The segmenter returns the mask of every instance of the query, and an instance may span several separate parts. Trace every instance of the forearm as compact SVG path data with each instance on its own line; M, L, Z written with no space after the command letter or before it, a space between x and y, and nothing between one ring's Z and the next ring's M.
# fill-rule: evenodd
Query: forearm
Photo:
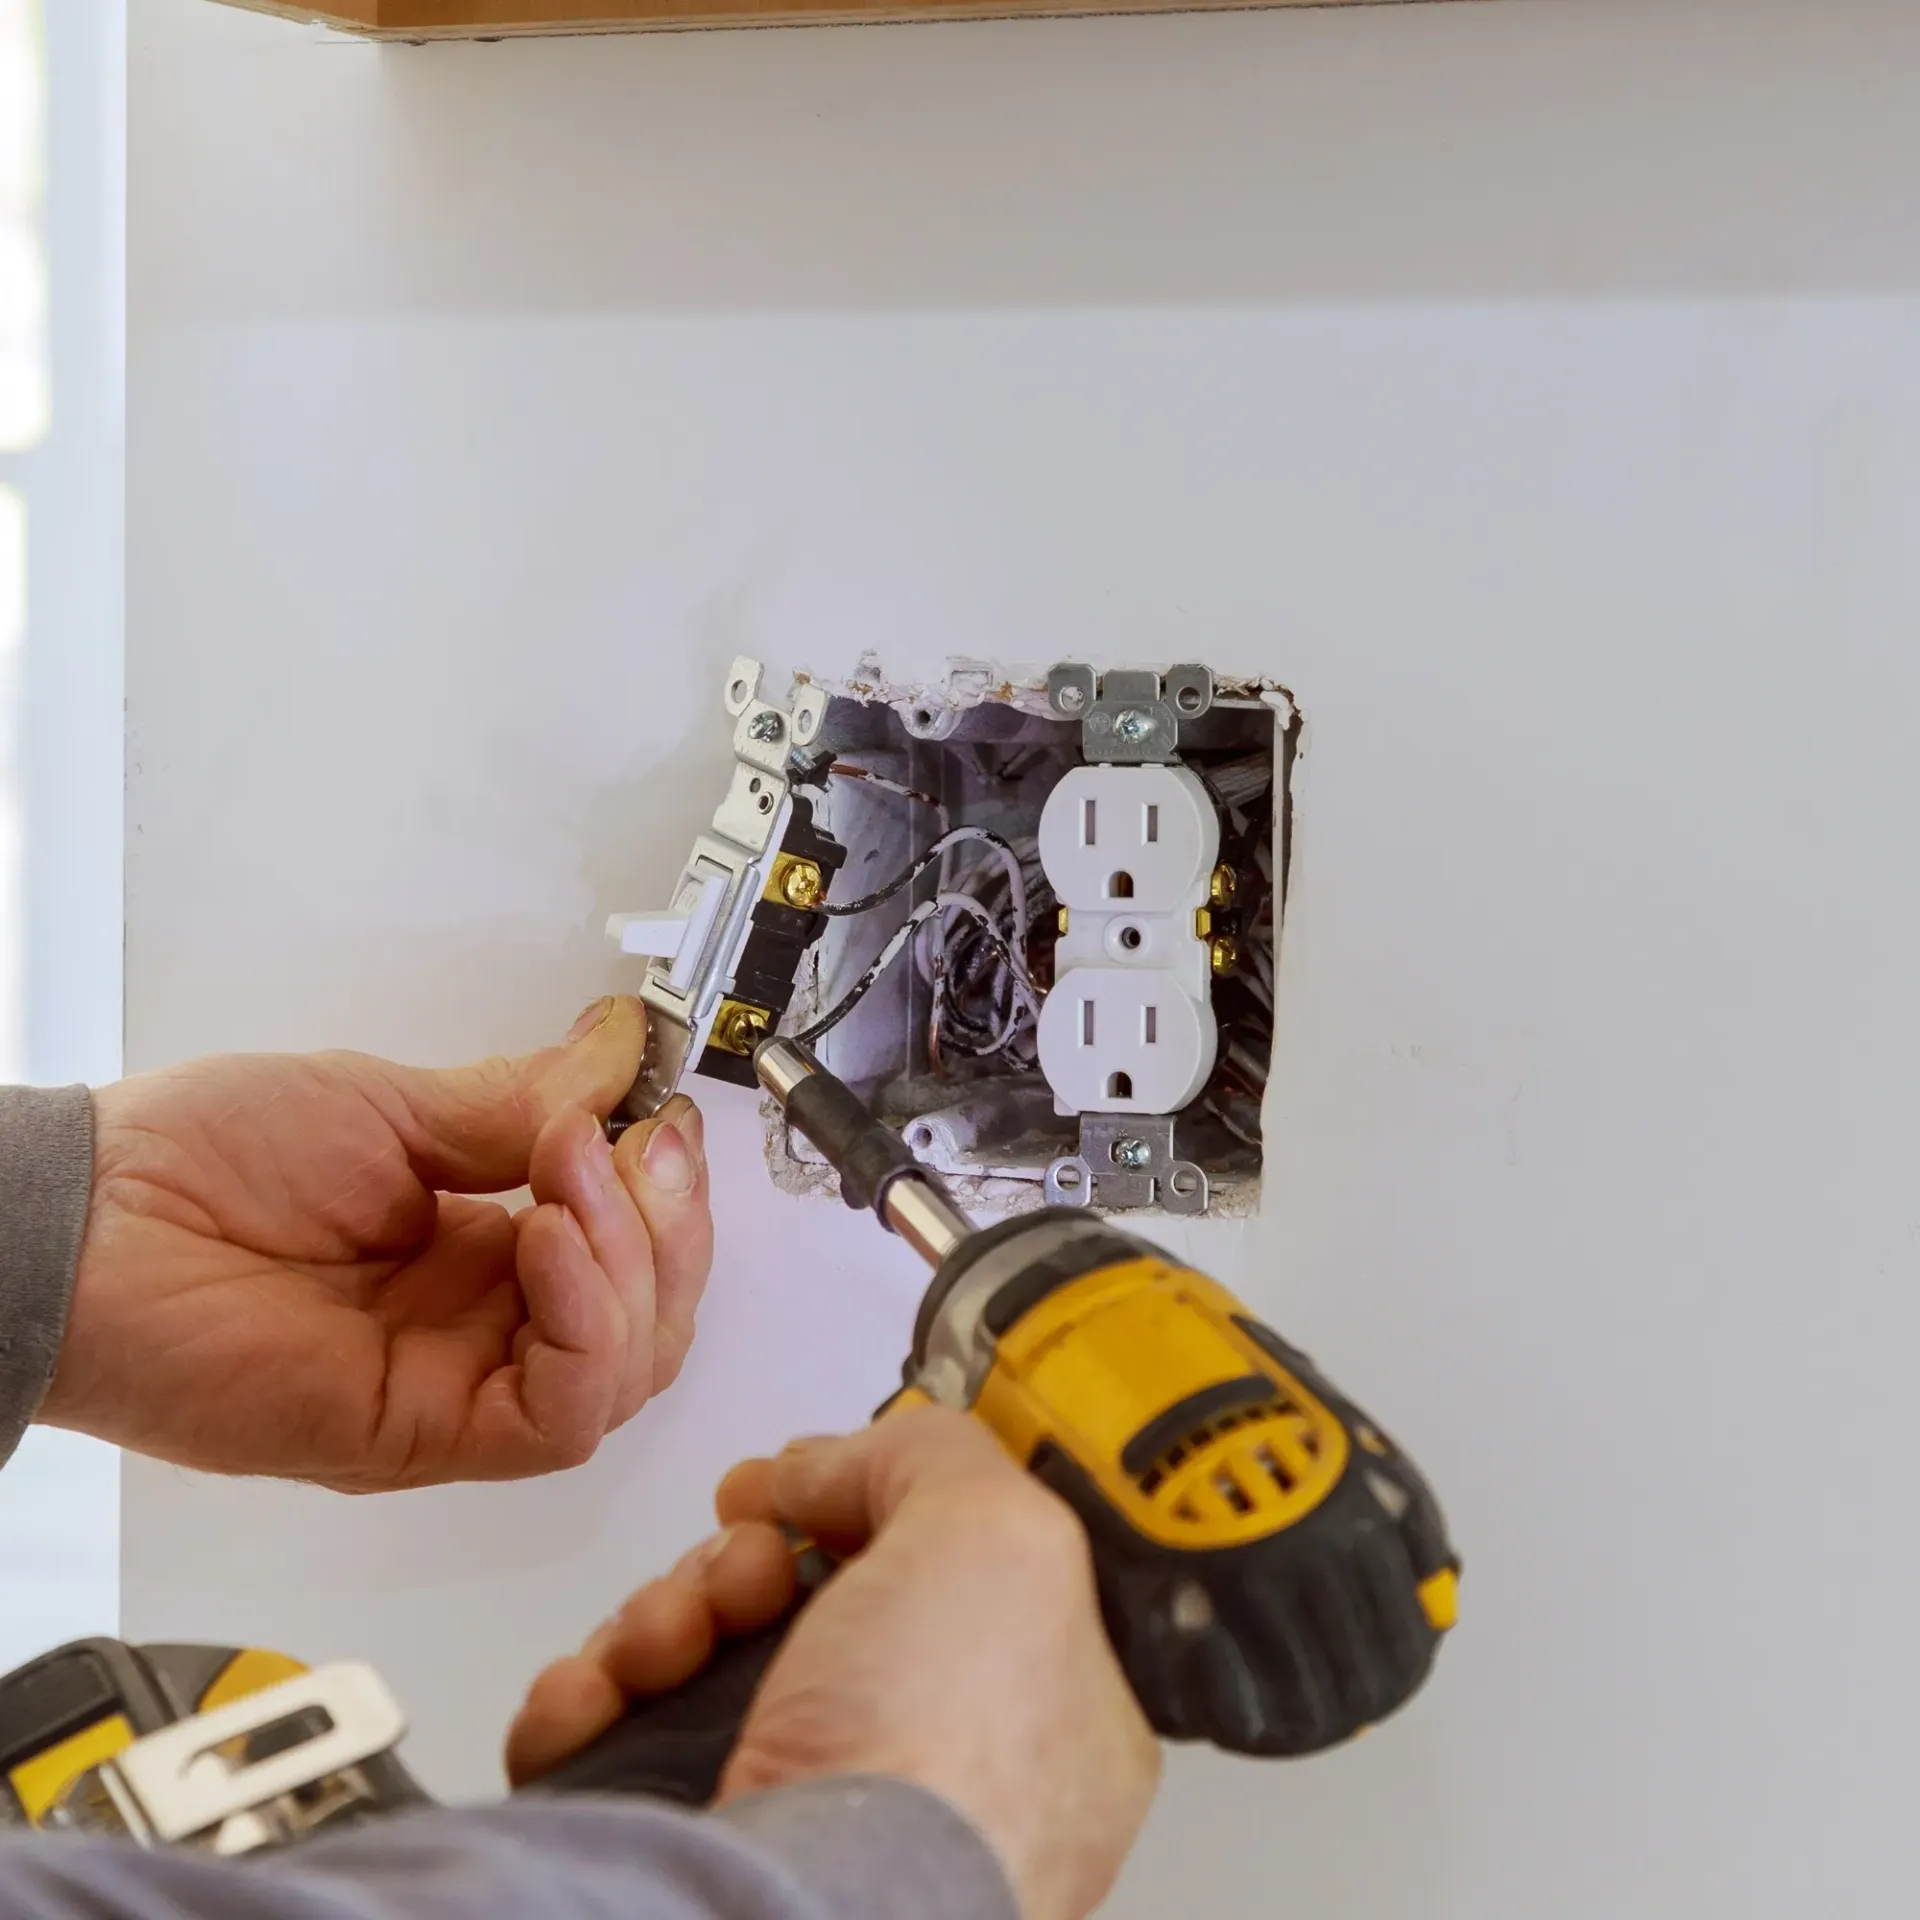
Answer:
M93 1152L92 1103L84 1086L48 1091L0 1087L0 1466L8 1459L45 1396L58 1357L87 1217Z
M417 1814L254 1861L226 1863L186 1851L141 1853L119 1843L30 1839L0 1844L0 1920L175 1920L182 1912L228 1920L503 1920L538 1914L541 1920L906 1920L1018 1920L1004 1878L985 1844L943 1801L901 1781L842 1779L791 1787L741 1802L717 1815L690 1815L649 1801L523 1799L483 1812Z

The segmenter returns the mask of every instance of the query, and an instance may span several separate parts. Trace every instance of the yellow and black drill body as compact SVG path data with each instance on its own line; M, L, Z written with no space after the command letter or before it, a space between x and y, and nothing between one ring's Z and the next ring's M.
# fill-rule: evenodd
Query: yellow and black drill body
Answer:
M1419 1687L1454 1616L1458 1565L1425 1479L1382 1430L1219 1284L1082 1212L1022 1215L968 1236L941 1264L922 1304L906 1369L906 1392L967 1409L989 1426L1010 1454L1072 1506L1089 1533L1107 1628L1143 1708L1159 1733L1256 1755L1304 1755L1346 1739L1396 1709Z

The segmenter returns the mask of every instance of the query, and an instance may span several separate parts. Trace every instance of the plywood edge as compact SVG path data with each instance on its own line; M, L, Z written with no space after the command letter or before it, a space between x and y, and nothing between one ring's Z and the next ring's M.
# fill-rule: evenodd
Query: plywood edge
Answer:
M1436 4L1448 0L792 0L786 5L765 0L329 0L322 6L296 0L220 0L224 4L376 40L409 42L648 31L703 30L1086 16L1397 4Z

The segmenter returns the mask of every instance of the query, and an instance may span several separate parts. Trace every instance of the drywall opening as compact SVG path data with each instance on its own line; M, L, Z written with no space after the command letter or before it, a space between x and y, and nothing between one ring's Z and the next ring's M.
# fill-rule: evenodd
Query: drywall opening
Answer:
M1050 990L1060 913L1037 854L1038 821L1049 794L1068 772L1085 764L1081 727L1048 706L1046 669L961 661L939 682L898 685L869 657L843 678L804 676L830 695L808 791L818 825L849 850L829 901L883 900L833 921L806 958L788 1028L800 1031L857 998L814 1042L828 1065L896 1126L916 1156L949 1176L966 1202L988 1212L1041 1204L1047 1167L1077 1149L1079 1120L1056 1112L1053 1092L1038 1067L1031 1021L1010 1018L1007 966L1015 891L1024 896L1019 961L1037 992ZM1260 1117L1272 1050L1275 967L1291 829L1289 791L1299 719L1286 689L1217 672L1214 703L1181 727L1180 760L1203 781L1219 815L1226 891L1202 917L1214 930L1216 966L1210 987L1220 1040L1212 1075L1177 1121L1181 1153L1205 1170L1212 1212L1246 1213L1257 1201L1262 1160ZM807 1142L791 1136L769 1107L769 1158L776 1180L790 1191L832 1192L832 1177ZM1079 843L1163 846L1168 828L1156 805L1114 822L1089 798L1077 814ZM1153 1003L1106 1012L1127 1022L1132 1044L1164 1050L1163 1008ZM1113 949L1152 966L1158 951L1129 917L1111 931ZM1088 997L1070 1030L1084 1048L1115 1045ZM1139 875L1132 863L1111 868L1107 897L1134 900ZM1105 1075L1110 1098L1130 1099L1139 1064ZM1012 849L1018 889L992 840Z

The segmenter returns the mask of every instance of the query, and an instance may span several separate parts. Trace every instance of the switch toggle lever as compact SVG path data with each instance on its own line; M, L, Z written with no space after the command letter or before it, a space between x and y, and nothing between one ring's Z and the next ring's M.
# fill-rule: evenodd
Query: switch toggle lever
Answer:
M606 934L622 953L655 957L673 961L668 981L676 992L686 993L696 977L699 964L727 896L729 880L725 873L688 874L670 908L660 911L610 915Z

